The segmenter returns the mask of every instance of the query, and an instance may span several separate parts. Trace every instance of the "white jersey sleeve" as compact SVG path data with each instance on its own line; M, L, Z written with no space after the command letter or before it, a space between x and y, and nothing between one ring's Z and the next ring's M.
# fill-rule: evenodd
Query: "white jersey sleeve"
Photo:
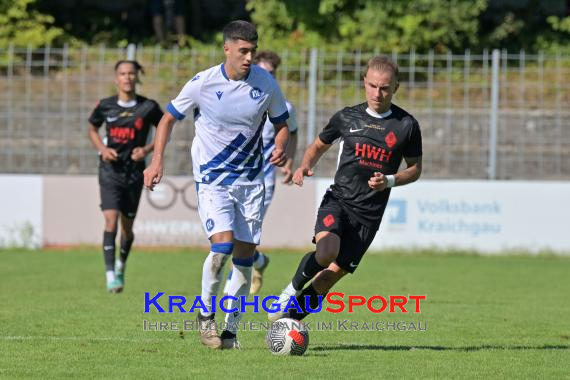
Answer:
M178 120L184 119L188 111L198 107L198 101L201 87L203 83L203 73L199 73L187 82L177 97L170 102L167 106L167 110Z

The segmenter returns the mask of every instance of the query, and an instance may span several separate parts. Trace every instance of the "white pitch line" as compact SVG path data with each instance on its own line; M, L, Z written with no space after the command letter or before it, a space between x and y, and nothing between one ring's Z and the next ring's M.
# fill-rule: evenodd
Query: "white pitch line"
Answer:
M174 337L169 339L165 338L155 338L151 339L143 338L132 338L110 337L91 337L69 336L2 336L0 339L5 341L28 340L45 340L68 341L84 340L99 341L111 341L134 342L149 342L170 341L175 340Z

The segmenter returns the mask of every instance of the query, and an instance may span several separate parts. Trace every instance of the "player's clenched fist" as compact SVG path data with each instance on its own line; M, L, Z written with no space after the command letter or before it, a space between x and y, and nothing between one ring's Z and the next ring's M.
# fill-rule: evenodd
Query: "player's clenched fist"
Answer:
M369 187L373 189L378 191L382 191L386 189L388 187L388 183L385 175L381 173L377 172L375 172L368 182Z
M274 165L281 167L282 166L286 163L287 159L285 152L283 149L275 148L273 151L269 162Z
M118 157L118 154L116 150L112 148L105 147L105 148L101 150L101 157L104 162L113 162L117 161Z

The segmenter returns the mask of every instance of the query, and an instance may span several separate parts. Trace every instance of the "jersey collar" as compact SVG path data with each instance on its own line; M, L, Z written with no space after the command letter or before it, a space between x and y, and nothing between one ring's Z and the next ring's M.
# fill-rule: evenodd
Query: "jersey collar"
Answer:
M133 107L137 104L137 100L135 99L128 101L123 101L118 99L117 102L118 105L124 108L129 108Z
M227 74L225 70L225 65L226 64L222 63L220 69L221 73L226 80L230 81L230 79ZM250 69L245 77L242 79L240 80L246 81L249 77L252 70L251 66Z
M383 119L386 118L391 115L392 111L391 109L381 114L379 114L373 110L368 107L367 106L366 111L371 117Z

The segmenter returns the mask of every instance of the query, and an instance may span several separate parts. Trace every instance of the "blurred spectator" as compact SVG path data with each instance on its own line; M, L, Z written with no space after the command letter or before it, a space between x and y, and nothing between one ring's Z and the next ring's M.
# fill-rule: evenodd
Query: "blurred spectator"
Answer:
M174 29L176 35L177 43L181 46L186 45L186 22L185 18L186 12L186 0L150 0L150 7L152 18L152 22L155 36L160 43L164 43L167 41L170 30Z

